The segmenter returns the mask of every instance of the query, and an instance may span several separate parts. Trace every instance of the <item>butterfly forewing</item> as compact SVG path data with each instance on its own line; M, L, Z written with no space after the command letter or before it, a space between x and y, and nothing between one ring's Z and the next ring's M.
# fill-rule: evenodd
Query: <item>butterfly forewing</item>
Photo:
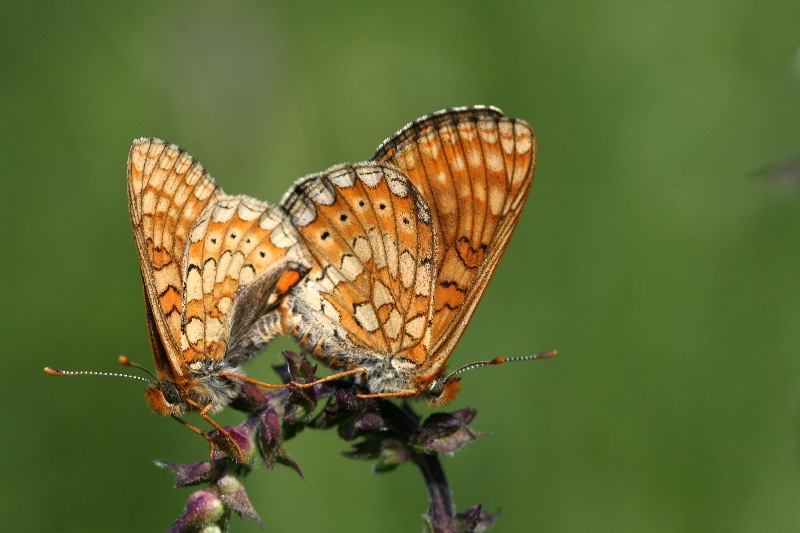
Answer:
M423 118L407 126L380 146L373 159L396 167L404 173L428 202L438 235L439 252L434 304L435 312L432 328L433 345L431 349L444 362L462 334L494 271L516 225L530 189L535 161L535 141L531 128L523 121L505 117L497 108L475 107L443 111Z
M215 201L222 192L201 165L188 154L176 146L154 139L138 139L131 147L128 164L128 183L129 209L142 272L146 298L152 310L152 316L170 359L171 369L159 367L159 371L174 372L180 368L178 339L181 333L181 316L183 308L183 278L182 271L188 235L197 219L206 207Z

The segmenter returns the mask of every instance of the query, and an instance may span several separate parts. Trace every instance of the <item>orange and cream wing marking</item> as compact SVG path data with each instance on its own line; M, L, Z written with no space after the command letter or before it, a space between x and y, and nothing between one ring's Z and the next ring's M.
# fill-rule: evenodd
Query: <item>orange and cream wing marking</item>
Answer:
M232 367L253 355L257 349L278 332L279 318L268 315L269 307L277 314L277 297L300 279L301 262L307 262L297 232L280 209L248 197L225 195L199 163L177 146L155 139L140 139L134 142L129 157L128 182L129 206L143 277L152 336L157 334L160 339L152 339L159 379L190 380L194 374L204 377L225 367ZM180 383L189 395L208 388L212 400L214 388ZM232 341L237 350L227 350Z
M531 187L536 157L535 139L531 127L524 121L507 117L497 108L481 106L446 110L426 116L408 125L380 146L372 160L393 166L406 175L430 206L431 216L438 237L437 274L435 285L431 351L440 366L444 364L460 338L491 278L517 224Z
M372 163L342 165L299 181L284 198L281 204L302 236L314 262L305 279L295 287L286 302L287 331L329 366L348 369L363 365L383 365L395 356L405 364L420 366L428 359L431 342L432 299L437 251L434 230L427 205L404 175L393 168Z

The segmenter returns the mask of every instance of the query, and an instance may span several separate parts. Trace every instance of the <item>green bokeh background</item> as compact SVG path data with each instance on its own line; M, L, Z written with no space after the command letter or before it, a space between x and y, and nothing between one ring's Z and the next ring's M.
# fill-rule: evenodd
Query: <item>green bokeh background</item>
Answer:
M21 531L159 531L180 515L189 489L173 490L171 473L153 467L152 458L191 463L207 456L202 439L147 410L138 384L114 379L54 379L41 373L42 366L115 371L118 353L151 366L139 274L126 206L125 161L132 138L154 135L180 144L201 160L226 190L276 202L296 178L337 163L367 159L381 140L420 115L454 105L493 104L535 126L541 155L532 194L508 251L451 362L559 348L556 360L493 368L468 375L454 407L477 407L476 428L494 434L443 460L459 509L478 503L503 512L495 531L797 531L800 526L800 194L791 188L778 189L752 173L800 149L800 87L798 73L800 3L753 1L352 3L145 2L3 2L0 6L0 154L2 236L3 442L0 511L3 527ZM427 500L420 474L409 465L384 476L340 455L348 446L332 434L306 431L287 446L305 472L305 482L286 468L260 469L247 478L248 493L270 531L420 531ZM265 378L290 342L281 340L248 366L249 374ZM235 531L259 531L254 523L236 518ZM218 420L235 424L242 415L229 409Z

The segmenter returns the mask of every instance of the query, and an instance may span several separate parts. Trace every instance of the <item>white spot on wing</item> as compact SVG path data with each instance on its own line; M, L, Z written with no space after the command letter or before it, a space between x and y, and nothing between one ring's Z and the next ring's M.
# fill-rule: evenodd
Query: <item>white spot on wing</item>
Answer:
M400 278L403 285L406 289L410 288L414 281L416 262L414 256L409 251L405 250L400 255Z
M291 225L288 221L283 221L282 223L274 228L270 235L270 240L277 248L287 248L295 244L296 242L294 231Z
M499 152L495 150L488 150L486 153L486 165L490 170L498 172L504 170L505 165L504 160Z
M314 189L308 192L313 201L324 206L331 206L335 201L335 195L331 187L326 183L321 180L316 180Z
M505 209L506 199L506 190L496 187L489 189L489 207L493 215L500 216L502 215Z
M205 324L205 332L206 338L212 340L216 340L221 338L224 332L223 323L216 317L207 317Z
M270 209L263 212L259 221L259 227L264 230L272 230L281 222L282 218L277 214Z
M333 305L327 302L325 302L322 308L324 315L331 319L335 323L340 323L341 317L339 313Z
M220 257L215 280L217 283L221 283L224 279L228 272L232 257L231 251L226 250Z
M212 218L214 222L225 222L229 221L232 217L236 209L236 206L229 202L219 202L214 208L212 214Z
M423 334L425 325L425 316L420 315L408 321L405 328L406 334L413 339L417 340L421 338Z
M218 301L217 307L223 315L228 316L232 308L232 300L229 296L224 296Z
M203 280L199 269L195 268L191 268L188 273L185 288L186 286L186 297L187 301L199 300L203 298Z
M361 181L371 188L375 188L380 182L384 174L380 171L380 167L368 166L357 169L357 174Z
M384 329L388 336L393 339L397 339L401 329L403 321L401 316L397 309L393 308L389 315L388 319L384 325Z
M379 326L377 318L371 304L368 302L354 305L354 315L360 325L368 332L373 332L377 330Z
M367 239L360 235L354 240L353 248L358 258L362 263L366 263L368 261L372 258L372 249Z
M424 264L420 264L417 269L415 288L415 294L426 297L430 295L431 284L432 278L431 273L433 266L432 260Z
M158 160L159 165L161 169L166 170L170 170L179 154L179 150L177 146L170 144L165 147L162 153L162 155Z
M483 155L478 149L474 148L467 148L466 153L467 159L470 165L475 167L479 167L483 165Z
M178 174L183 174L186 172L193 162L193 160L191 156L184 152L185 153L181 153L176 162L174 167L174 171Z
M148 188L144 195L142 199L142 213L151 213L155 212L157 201L154 190Z
M401 174L387 171L386 175L388 187L393 194L404 199L409 193L409 185L406 179Z
M249 264L245 264L242 268L239 274L240 286L243 286L250 283L255 277L255 270L253 266Z
M296 226L304 227L314 222L317 216L316 210L313 206L307 203L305 199L303 199L294 205L291 211L292 221Z
M394 304L395 300L386 286L379 280L375 279L373 286L373 305L378 309L384 305L389 304Z
M203 266L203 289L204 293L211 293L214 287L216 275L216 260L211 260L205 262Z
M440 154L438 143L434 142L432 137L430 137L424 142L420 142L419 145L421 151L423 155L430 159L437 159Z
M511 155L514 151L515 143L513 127L510 121L505 120L498 124L498 129L500 136L502 149L506 154Z
M439 128L439 136L443 143L451 144L455 144L457 137L456 132L452 124Z
M459 123L457 126L458 132L460 136L464 141L469 142L473 141L477 134L477 132L474 125L470 123Z
M210 182L202 183L195 187L193 191L196 198L201 201L205 201L211 195L214 190L214 185ZM195 165L186 176L187 184L192 179L198 180L203 176L203 172L201 168Z
M205 215L204 217L197 221L197 222L189 235L189 242L199 242L203 240L208 232L208 226L212 219Z
M194 317L190 319L185 328L187 339L189 343L194 344L198 342L203 339L204 329L204 325L202 320L198 317Z
M482 121L477 123L478 132L480 137L483 142L491 145L496 143L498 139L498 135L497 131L494 126L494 122L490 121Z
M241 251L237 251L232 255L230 265L229 264L227 275L235 280L239 279L240 273L243 267L245 258L244 255Z
M239 205L237 213L238 217L244 221L250 221L254 220L259 216L266 206L256 201L249 199L247 199Z
M355 278L363 272L363 264L354 256L347 254L342 257L341 264L341 270L343 275L349 280L355 280Z
M332 183L341 188L348 188L353 186L354 182L354 176L350 169L343 169L338 171L337 171L330 174L329 177Z

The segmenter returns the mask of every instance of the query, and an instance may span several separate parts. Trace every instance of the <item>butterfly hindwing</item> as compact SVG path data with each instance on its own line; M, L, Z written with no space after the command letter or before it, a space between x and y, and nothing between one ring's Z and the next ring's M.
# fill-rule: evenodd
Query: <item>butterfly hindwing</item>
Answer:
M417 364L425 360L430 342L427 325L430 321L436 250L435 237L428 208L406 177L394 169L376 164L341 165L299 181L284 198L282 205L301 234L314 263L306 278L299 286L298 296L305 311L304 327L311 330L311 337L305 344L323 358L337 355L319 347L317 339L339 346L345 351L366 351L381 357L391 354L398 354Z
M297 249L297 232L289 225L285 216L278 208L245 196L222 196L202 214L197 221L189 239L185 267L185 306L182 320L183 328L181 343L184 361L191 362L199 358L218 359L225 357L231 329L231 317L239 289L259 279L277 265L284 264L290 258L298 259L303 253Z

